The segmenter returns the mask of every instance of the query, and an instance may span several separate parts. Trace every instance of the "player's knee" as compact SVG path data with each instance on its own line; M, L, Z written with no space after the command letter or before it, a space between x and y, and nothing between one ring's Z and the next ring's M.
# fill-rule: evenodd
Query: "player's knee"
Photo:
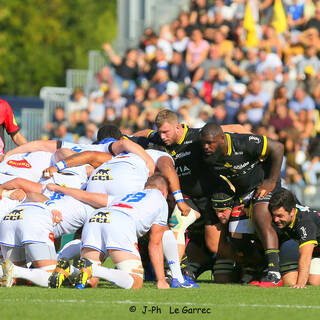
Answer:
M143 276L144 272L141 260L138 260L132 259L130 260L126 260L116 264L117 269L127 272L132 277L134 281L132 287L129 289L141 289L143 285Z

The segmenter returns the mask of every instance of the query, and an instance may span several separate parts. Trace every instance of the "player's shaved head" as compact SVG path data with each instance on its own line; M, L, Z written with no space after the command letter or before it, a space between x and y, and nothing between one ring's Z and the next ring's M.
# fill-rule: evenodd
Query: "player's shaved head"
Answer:
M152 188L157 189L161 191L164 190L168 190L169 186L169 183L166 177L165 177L160 173L155 173L155 174L149 177L145 185L145 188L152 189Z
M220 136L224 134L222 129L221 126L215 123L207 123L201 130L200 132L201 136L211 136L215 137Z
M172 111L167 109L164 109L159 112L155 119L155 123L157 127L158 128L159 128L166 122L170 123L171 124L178 124L178 118L176 114Z

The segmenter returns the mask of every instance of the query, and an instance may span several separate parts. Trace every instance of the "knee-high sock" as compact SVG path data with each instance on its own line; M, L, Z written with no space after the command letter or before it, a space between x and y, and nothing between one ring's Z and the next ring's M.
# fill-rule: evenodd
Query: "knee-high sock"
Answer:
M163 245L163 249L164 255L169 265L173 278L177 278L179 282L184 282L184 280L183 276L181 272L179 257L178 252L177 242L172 231L170 230L166 230L163 235L162 241Z
M58 254L57 260L58 259L63 258L67 260L69 260L75 257L79 257L80 256L81 248L81 241L80 239L76 239L69 242L62 248Z
M92 276L104 279L110 282L115 284L120 287L126 289L130 289L134 283L134 279L126 272L122 270L112 269L100 266L94 265L92 265Z
M51 273L39 268L31 269L21 267L17 266L14 266L13 273L14 278L20 278L28 280L39 286L46 287L48 287L48 280L51 274Z

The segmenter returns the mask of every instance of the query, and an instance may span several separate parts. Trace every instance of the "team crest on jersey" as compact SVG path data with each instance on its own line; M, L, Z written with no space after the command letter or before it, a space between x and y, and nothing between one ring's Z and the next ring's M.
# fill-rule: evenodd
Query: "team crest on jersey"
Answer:
M109 216L110 218L110 212L101 212L101 211L99 212L89 219L89 223L95 222L98 223L110 223Z
M101 180L102 181L112 180L113 179L109 174L110 169L101 169L99 170L93 175L92 180L93 181Z
M3 220L12 221L22 220L23 218L22 214L20 213L25 209L20 209L18 210L14 210L8 214L3 218Z
M49 233L49 238L53 243L54 241L54 235L51 231L51 233Z
M9 165L17 168L24 168L29 169L33 167L24 159L25 160L10 160L6 163Z

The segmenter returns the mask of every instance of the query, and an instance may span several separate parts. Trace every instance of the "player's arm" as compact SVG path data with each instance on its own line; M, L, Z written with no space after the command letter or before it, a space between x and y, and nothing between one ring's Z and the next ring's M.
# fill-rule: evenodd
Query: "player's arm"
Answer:
M21 189L26 193L33 193L31 192L41 193L42 191L42 185L39 183L34 182L23 178L16 178L7 182L6 182L0 186L0 194L1 194L3 190L8 190Z
M165 289L169 288L169 286L165 279L164 266L163 260L164 261L162 241L163 234L167 227L156 224L153 224L150 230L150 238L148 248L150 259L152 263L155 273L157 281L157 289Z
M282 143L273 140L265 137L264 137L264 145L262 153L262 156L265 156L271 160L271 166L269 176L257 187L257 191L254 197L263 197L267 194L274 189L277 180L280 174L283 159L284 151L284 147Z
M139 131L133 134L133 136L138 137L148 137L151 132L153 132L153 130L149 129L146 129Z
M107 194L97 193L90 193L86 191L74 188L71 188L60 186L53 184L50 183L45 187L49 190L71 196L77 200L81 201L90 205L96 208L99 208L106 207L108 203L108 196Z
M183 198L180 185L179 178L174 168L172 159L166 156L163 156L158 159L157 163L157 167L160 172L168 179L169 183L169 187L170 191L174 194L177 204L177 205L183 216L187 216L189 213L191 209L186 203Z
M104 152L92 151L85 151L83 152L74 154L61 161L58 162L54 165L48 168L43 171L43 175L46 179L47 178L51 177L54 173L62 170L69 167L80 166L80 165L89 164L93 166L95 168L99 167L100 165L110 160L112 157L111 155Z
M128 139L124 139L114 142L110 147L113 154L117 155L123 152L128 152L136 154L144 160L148 169L149 169L149 175L153 175L155 168L155 164L153 160L149 155L141 146L134 142Z
M25 153L39 151L43 151L50 152L52 153L56 151L57 147L57 141L51 140L37 140L29 142L28 142L19 146L19 147L13 149L7 152L4 158L5 159L15 154Z
M306 285L308 280L310 267L312 256L312 255L315 245L314 243L310 241L309 243L309 241L305 243L299 246L299 252L298 272L298 276L297 283L291 288L305 288Z
M18 146L22 145L28 142L26 138L18 131L19 132L17 132L10 134L11 137L15 144Z
M224 132L232 132L242 134L252 134L252 132L248 131L244 126L237 124L231 124L229 125L222 125L221 127Z

